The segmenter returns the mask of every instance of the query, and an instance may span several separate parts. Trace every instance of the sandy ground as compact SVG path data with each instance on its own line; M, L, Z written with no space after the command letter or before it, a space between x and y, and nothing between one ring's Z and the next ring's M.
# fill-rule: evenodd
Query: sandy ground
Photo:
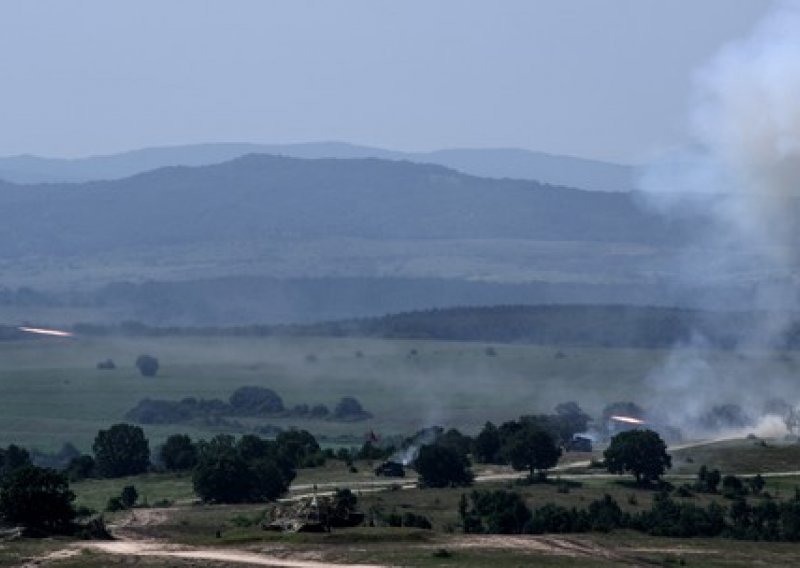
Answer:
M345 568L380 568L376 565L358 564L333 564L329 562L323 562L295 559L288 559L265 554L233 549L220 550L216 549L187 548L147 541L128 540L82 543L78 546L84 549L96 550L104 553L127 556L177 558L204 561L211 561L254 566L266 566L296 568L323 568L333 566Z
M341 568L384 568L379 565L359 564L334 564L327 562L297 558L290 559L265 553L234 549L191 548L142 538L136 535L135 529L156 526L167 520L170 509L137 509L117 524L108 526L116 540L111 541L89 541L77 543L67 548L53 552L29 562L25 567L31 568L67 559L80 554L84 550L96 551L101 553L129 557L147 557L176 558L201 561L218 562L235 565L264 566L295 568L323 568L334 566Z

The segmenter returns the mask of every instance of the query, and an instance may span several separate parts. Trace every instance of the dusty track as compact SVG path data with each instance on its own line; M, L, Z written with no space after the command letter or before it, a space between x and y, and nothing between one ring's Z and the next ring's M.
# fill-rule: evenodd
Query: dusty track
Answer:
M378 565L358 564L334 564L330 562L286 558L272 554L268 550L262 553L248 550L231 549L194 548L166 543L153 539L142 539L137 533L137 529L156 526L165 522L170 514L170 509L137 509L118 524L110 527L116 540L83 542L74 545L69 549L60 551L38 560L43 561L53 561L66 558L85 550L129 557L160 557L256 566L266 566L296 568L322 568L333 566L344 568L383 568Z
M105 553L125 556L175 558L256 566L265 566L295 568L324 568L332 566L344 568L381 568L377 565L357 564L334 564L330 562L323 562L283 558L263 553L232 549L211 549L179 547L156 542L133 540L119 540L104 542L82 543L79 547Z

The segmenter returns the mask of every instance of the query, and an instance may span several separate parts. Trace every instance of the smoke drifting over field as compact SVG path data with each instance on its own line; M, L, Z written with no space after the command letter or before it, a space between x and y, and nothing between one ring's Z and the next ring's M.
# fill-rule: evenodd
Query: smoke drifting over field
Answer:
M726 280L748 284L753 291L751 305L730 308L753 310L762 314L753 329L738 330L738 348L779 346L798 309L798 271L800 256L797 245L798 205L800 194L800 6L783 2L745 39L725 47L698 73L690 123L696 144L693 150L665 161L645 173L641 186L646 199L666 213L678 216L701 210L713 219L700 240L680 257L680 278L697 287L712 286ZM729 381L704 354L701 336L695 344L675 351L665 366L652 373L651 381L666 395L681 391L687 392L686 414L699 411L700 407L729 402L751 405L750 412L760 412L763 400L753 401L752 382L761 378L747 375L747 361L743 361L736 381ZM792 403L797 402L797 390L787 378L765 378L782 393L759 388L759 397L789 396Z

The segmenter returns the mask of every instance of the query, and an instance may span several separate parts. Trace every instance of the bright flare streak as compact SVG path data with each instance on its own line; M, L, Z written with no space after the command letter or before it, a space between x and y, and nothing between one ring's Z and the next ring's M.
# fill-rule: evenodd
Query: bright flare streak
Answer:
M40 328L22 327L18 327L19 330L28 333L38 334L45 335L61 337L71 337L75 334L69 332L57 330Z
M609 418L616 421L627 423L630 424L641 425L645 424L645 421L637 418L619 415L613 415Z

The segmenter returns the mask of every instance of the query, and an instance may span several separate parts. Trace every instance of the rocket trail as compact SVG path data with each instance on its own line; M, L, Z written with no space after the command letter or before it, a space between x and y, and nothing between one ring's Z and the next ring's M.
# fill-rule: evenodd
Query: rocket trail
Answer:
M52 329L41 328L25 327L22 326L17 328L20 331L28 333L51 336L62 337L73 337L74 334L70 332Z
M620 415L613 415L609 417L612 420L629 424L640 425L645 424L645 421L637 418Z

